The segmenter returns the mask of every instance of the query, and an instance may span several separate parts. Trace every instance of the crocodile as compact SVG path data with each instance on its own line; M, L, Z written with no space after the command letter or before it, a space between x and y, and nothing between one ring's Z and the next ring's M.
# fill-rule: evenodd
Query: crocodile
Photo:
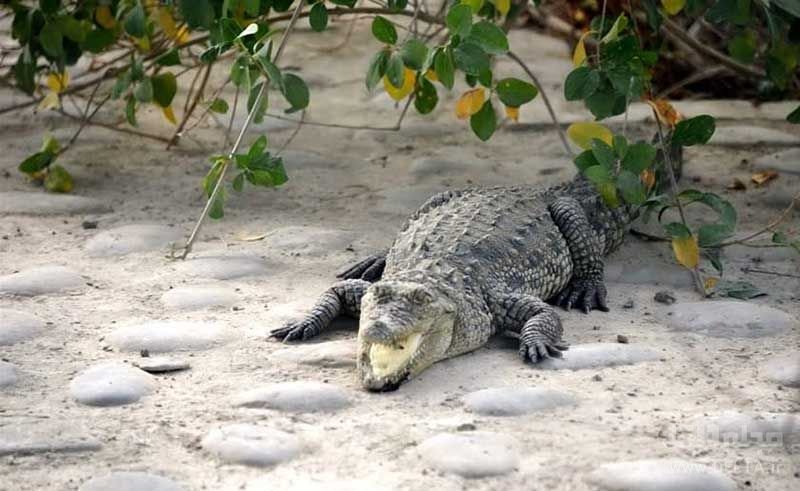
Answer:
M614 208L607 206L592 184L580 173L572 181L546 189L525 186L472 188L448 191L433 196L408 218L389 250L365 258L337 275L341 279L326 290L306 316L271 331L270 335L285 342L307 340L321 334L339 314L360 318L357 339L357 370L362 386L369 391L392 391L433 364L479 348L494 334L503 333L519 338L519 356L531 363L560 356L569 347L562 339L563 328L555 307L578 308L587 313L593 310L608 311L603 258L621 245L627 228L638 212L627 204ZM673 154L673 166L680 170L681 157Z

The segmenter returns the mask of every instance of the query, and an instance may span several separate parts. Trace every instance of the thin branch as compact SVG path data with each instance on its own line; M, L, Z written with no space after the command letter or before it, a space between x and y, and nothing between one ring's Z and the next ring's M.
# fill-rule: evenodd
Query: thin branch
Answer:
M797 203L800 202L800 193L799 193L793 197L793 198L789 205L783 210L779 216L774 219L761 229L745 237L724 242L719 245L721 247L729 246L735 244L741 244L751 240L771 231L786 219L794 208Z
M175 144L177 143L181 136L183 130L192 114L196 108L199 101L203 96L205 88L210 76L213 65L213 63L209 63L203 75L202 79L195 95L191 103L185 111L182 119L172 136L169 143L166 148L167 151Z
M656 99L666 98L668 96L672 93L688 85L716 76L729 70L728 68L721 65L717 65L694 73L691 75L673 84L660 92L656 97Z
M800 275L796 275L792 274L759 269L747 267L743 267L740 271L747 273L753 273L770 275L777 276L795 278L800 278Z

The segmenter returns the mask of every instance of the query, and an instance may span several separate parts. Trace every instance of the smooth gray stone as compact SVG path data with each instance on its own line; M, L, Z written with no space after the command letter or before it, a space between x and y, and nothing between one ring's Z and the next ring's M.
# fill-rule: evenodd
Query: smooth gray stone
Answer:
M480 390L468 394L462 399L467 409L475 413L488 416L517 416L534 412L552 409L563 406L569 406L577 404L577 400L570 394L552 389L533 387L500 387Z
M33 315L20 311L8 309L0 309L0 342L0 346L11 345L34 337L42 331L46 325L44 321Z
M443 472L452 473L468 478L479 478L510 473L518 467L519 461L515 442L511 437L501 434L489 432L466 432L458 434L441 433L425 440L418 446L417 450L421 458L429 465Z
M343 389L333 385L314 382L296 381L298 382L285 382L272 384L240 393L234 397L233 404L240 407L272 409L289 412L311 412L334 411L346 407L350 404L347 394Z
M762 368L765 375L771 380L784 386L791 387L800 388L800 352L795 352L773 358L766 362Z
M196 310L214 307L230 307L237 303L240 299L239 295L231 289L223 287L201 287L189 286L174 288L164 293L161 299L163 304L167 307L180 310Z
M40 192L21 192L12 191L8 192L0 192L0 214L41 215L101 214L111 212L111 207L97 199L69 194L60 194Z
M186 370L190 368L190 363L184 359L180 359L163 356L157 356L153 357L143 357L132 363L134 366L148 373L162 373Z
M115 472L105 476L93 478L83 484L78 491L184 491L184 488L168 478L143 472L133 472L124 471L120 472Z
M301 452L303 448L300 439L296 436L282 431L249 424L234 424L212 429L202 441L201 445L205 450L230 463L261 467L274 465L291 459Z
M110 334L108 338L112 345L123 351L137 351L146 350L152 353L180 351L205 350L224 343L231 339L227 329L217 324L191 321L151 321L143 324L120 327Z
M26 455L53 452L74 452L99 450L101 446L100 442L90 435L73 421L52 421L38 420L34 422L16 423L6 421L4 426L0 426L0 455Z
M142 397L155 389L156 383L152 376L141 370L121 362L112 361L100 363L90 367L79 373L70 383L70 395L80 403L92 406L115 406L129 404L137 401Z
M305 256L317 257L340 251L353 241L353 233L341 230L307 226L289 226L276 229L268 234L264 240L264 245L267 250L289 254L301 254Z
M120 256L138 252L142 252L160 249L180 239L183 235L182 231L176 228L161 225L149 224L131 224L100 232L88 240L85 247L89 256L98 257Z
M747 414L736 411L726 411L717 416L702 418L698 430L705 439L723 442L749 444L768 445L782 447L800 444L800 418L797 414L775 413Z
M745 125L736 125L734 126L722 126L716 128L709 143L718 145L739 146L749 146L763 143L770 144L791 144L800 145L800 136L783 131L759 126Z
M60 266L42 266L24 270L16 273L0 276L0 294L7 294L23 296L33 296L75 290L85 286L85 282L81 275L71 269Z
M784 334L798 324L797 320L787 313L771 307L743 301L722 300L714 301L679 303L672 306L667 315L661 315L664 321L677 331L685 331L713 337L730 338L753 338L773 336Z
M222 280L264 275L269 271L266 262L260 258L251 256L235 255L233 256L212 256L192 258L177 264L176 269L180 272L189 276Z
M7 387L15 385L18 379L17 371L15 365L11 364L11 363L0 360L0 388Z
M356 366L356 356L357 346L355 340L339 340L333 341L308 344L303 344L296 346L279 350L272 354L272 358L284 361L315 366L321 366L331 368L351 368Z
M753 162L754 166L759 169L774 170L784 173L800 175L800 148L793 148L756 158Z
M570 346L568 350L564 351L561 359L552 359L544 360L535 366L542 369L564 369L577 370L581 369L611 367L636 364L642 362L655 361L660 359L660 354L650 349L632 344L610 343L589 343Z
M679 459L669 458L665 459L652 459L604 464L587 476L587 481L605 490L622 491L733 491L737 488L735 482L723 473L711 467L696 463Z

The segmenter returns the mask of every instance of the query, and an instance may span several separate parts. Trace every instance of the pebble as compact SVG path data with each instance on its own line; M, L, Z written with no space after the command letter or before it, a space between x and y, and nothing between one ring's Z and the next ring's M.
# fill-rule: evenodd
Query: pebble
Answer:
M120 472L114 472L109 475L93 478L83 484L78 491L184 491L184 488L168 478L143 472L133 472L124 471Z
M351 368L356 366L356 359L357 345L355 340L339 340L335 341L299 345L279 350L272 354L272 358L284 361L314 366L320 366L330 368Z
M230 307L237 303L240 299L239 295L231 289L223 287L205 286L206 287L191 286L174 288L164 293L161 298L163 304L169 308L181 310L197 310L215 307Z
M33 296L75 290L85 286L85 282L81 275L71 269L61 266L51 266L33 267L16 273L0 276L0 294L7 294L23 296Z
M671 315L662 316L664 321L677 331L688 331L694 333L713 337L730 338L754 338L772 336L783 334L798 325L798 321L786 312L770 307L749 302L737 301L706 301L675 304L669 312Z
M73 421L35 420L37 421L20 423L6 422L0 428L0 455L26 455L50 452L68 452L91 451L99 450L101 446L100 442L89 434Z
M800 136L774 129L757 126L739 125L733 126L725 126L717 127L709 143L718 145L739 146L748 146L765 143L768 144L800 144Z
M350 405L347 393L342 389L334 385L315 382L297 381L270 384L263 387L250 390L237 394L234 398L233 404L240 407L257 408L263 408L289 412L304 412L335 411Z
M797 165L800 160L800 148L793 148L756 158L753 163L756 168L764 170L775 170L780 172L789 174L800 175L800 166Z
M636 345L617 343L589 343L571 346L568 350L563 352L563 358L544 360L535 366L544 369L565 369L576 370L580 369L610 367L636 364L636 363L659 360L660 354L650 349Z
M512 438L502 434L487 432L464 432L459 434L441 433L425 440L418 446L417 450L420 456L426 463L443 472L452 473L468 478L478 478L506 474L515 470L519 464L519 456L515 449L516 443Z
M552 389L533 387L500 387L498 388L490 388L472 392L463 397L463 401L467 409L472 412L487 416L517 416L534 412L552 409L558 407L575 405L578 401L570 394Z
M134 366L148 373L164 373L185 370L190 368L190 363L183 359L161 356L154 357L144 357L137 360L133 363Z
M290 226L277 229L269 233L264 240L264 247L270 251L281 252L285 254L300 254L304 256L315 257L325 256L333 251L340 251L353 242L353 233L341 230L306 226Z
M777 413L747 414L736 411L726 411L717 416L702 418L699 428L702 436L710 440L733 443L771 445L788 448L794 445L800 444L800 418L797 414Z
M796 352L774 357L764 364L762 369L767 378L784 386L791 387L800 388L800 353Z
M161 225L147 224L135 224L122 226L101 232L87 240L85 248L90 257L101 257L120 256L138 252L142 252L160 249L165 247L171 243L178 241L182 236L182 231L176 228Z
M192 321L151 321L143 324L120 327L109 335L107 339L116 347L121 350L138 352L146 350L152 353L178 351L205 350L224 343L230 339L230 335L226 329L218 324Z
M56 194L40 192L13 192L0 192L0 215L7 214L36 215L63 215L86 214L98 214L111 212L111 208L103 202L93 198L86 197L69 194Z
M70 395L80 403L92 406L112 406L123 405L135 402L145 395L153 391L156 385L155 381L152 376L141 370L121 362L111 361L113 362L103 362L88 368L78 374L70 383Z
M656 302L668 305L674 304L676 302L676 298L672 292L667 290L657 292L654 296L654 299Z
M2 321L0 324L0 346L11 345L34 337L42 331L45 326L45 322L37 317L25 312L7 309L0 309L0 318Z
M252 256L240 255L238 256L211 256L192 258L177 264L176 268L179 272L189 276L222 280L264 275L268 272L267 264L263 259Z
M587 476L587 481L605 490L622 491L733 491L737 488L735 482L717 469L697 463L673 458L651 459L604 464Z
M201 444L204 449L217 456L226 462L261 467L274 465L291 459L301 452L303 448L301 441L297 436L282 431L249 424L233 424L212 429L203 439Z
M16 366L10 363L0 360L0 388L7 387L15 385L18 379L17 371Z

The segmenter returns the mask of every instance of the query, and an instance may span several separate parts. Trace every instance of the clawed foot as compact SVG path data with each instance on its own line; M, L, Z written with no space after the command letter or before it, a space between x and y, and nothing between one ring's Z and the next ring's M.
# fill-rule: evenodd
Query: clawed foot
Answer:
M318 332L312 320L308 318L303 320L288 322L282 328L273 329L270 333L270 337L286 342L302 340L307 340L317 335Z
M344 279L361 279L370 282L378 281L381 277L386 263L385 258L385 254L376 254L368 257L351 266L345 270L337 274L337 278Z
M568 349L569 345L562 341L554 343L548 341L544 339L538 339L527 341L520 339L519 353L523 360L533 363L537 363L546 359L563 357L562 352Z
M562 306L566 310L570 310L573 306L582 309L585 313L589 313L592 309L599 310L606 312L609 311L606 301L607 291L602 278L577 278L570 281L566 288L557 296L553 302L554 305Z

